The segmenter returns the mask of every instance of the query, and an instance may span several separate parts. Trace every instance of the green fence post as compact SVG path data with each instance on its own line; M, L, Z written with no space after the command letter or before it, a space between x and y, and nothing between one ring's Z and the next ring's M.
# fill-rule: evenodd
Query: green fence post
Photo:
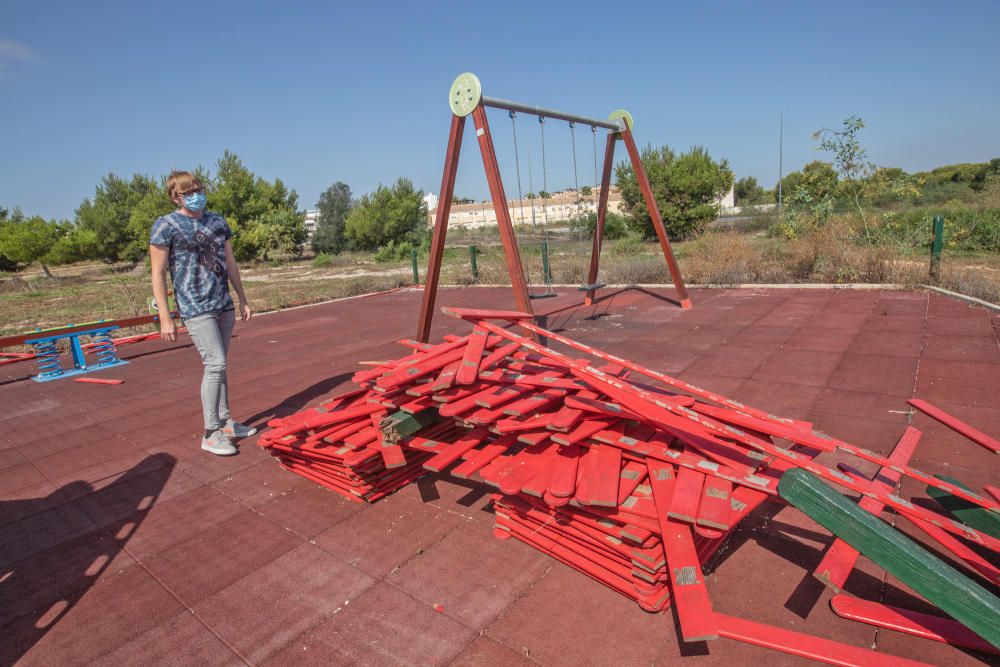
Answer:
M542 251L543 278L546 285L551 285L553 281L552 278L549 261L547 240L543 239L541 247Z
M943 225L944 221L942 216L935 216L933 220L933 230L931 252L930 275L935 280L940 280L940 266L943 241Z
M477 261L477 250L475 245L469 245L469 251L471 270L472 277L475 282L478 282L479 276Z
M413 284L419 284L418 263L418 254L416 249L412 249L411 252L412 269L413 275Z

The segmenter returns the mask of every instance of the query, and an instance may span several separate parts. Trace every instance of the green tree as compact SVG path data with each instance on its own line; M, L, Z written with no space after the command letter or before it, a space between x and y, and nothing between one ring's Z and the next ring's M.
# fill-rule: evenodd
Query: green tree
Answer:
M591 186L587 185L581 187L580 192L581 196L592 196L593 190Z
M317 203L318 217L316 229L312 241L312 247L317 252L339 254L345 247L345 220L352 204L350 187L345 183L337 181L321 194Z
M293 190L289 190L279 178L269 182L251 172L237 155L227 150L217 163L215 176L209 181L208 198L208 208L224 216L233 231L233 247L236 258L243 261L259 258L266 258L272 253L297 254L301 248L291 249L288 239L295 238L305 239L304 215L297 211L298 194Z
M764 190L758 183L756 177L748 176L736 181L734 187L735 204L739 206L750 205L761 203L764 199Z
M427 213L422 191L416 190L409 179L400 178L390 187L379 185L375 191L360 198L347 215L345 222L345 234L348 241L358 249L373 250L390 242L400 243L407 241L418 245L426 235L426 219Z
M26 219L21 215L19 210L15 210L14 217L0 226L0 253L17 267L29 265L33 262L39 262L47 276L52 277L46 257L65 230L56 221L48 221L38 216Z
M829 197L833 197L837 194L838 182L837 173L831 164L817 160L806 164L802 170L789 173L781 181L783 195L786 199L797 193L800 189L804 189L806 194L805 199L812 201L819 201ZM777 196L775 190L775 202Z
M670 238L681 240L696 234L717 217L720 209L719 201L733 184L733 175L726 160L715 162L703 147L695 147L686 153L678 155L666 145L658 148L649 145L642 150L641 159L648 176L657 205L663 217L666 230ZM622 193L623 210L629 215L629 224L631 229L647 238L654 238L655 232L631 163L624 162L616 166L616 183Z
M81 229L91 233L96 240L93 250L96 258L110 263L120 261L136 261L145 255L148 244L149 229L154 219L174 209L159 182L148 176L136 174L127 180L112 173L104 177L96 189L93 199L85 199L76 212L76 223Z
M852 115L844 120L839 130L822 128L813 134L813 139L819 141L819 150L832 154L836 171L842 181L842 188L854 203L861 217L868 237L868 223L866 214L862 204L865 182L876 172L876 167L868 158L866 150L861 146L859 138L860 131L865 127L864 122L858 117Z

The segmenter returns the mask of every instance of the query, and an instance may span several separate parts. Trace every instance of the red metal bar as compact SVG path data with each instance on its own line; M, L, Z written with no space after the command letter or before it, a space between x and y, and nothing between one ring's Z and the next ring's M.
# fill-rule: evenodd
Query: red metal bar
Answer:
M675 287L683 309L690 309L692 305L671 247L649 180L641 161L641 157L627 124L619 134L623 139L648 210Z
M607 136L598 204L597 215L597 222L594 235L592 253L588 275L587 285L591 285L596 282L599 270L599 262L605 226L615 145L617 140L617 133L609 132ZM595 290L587 290L585 298L585 305L590 306L594 303Z
M826 639L730 616L716 612L714 615L719 634L724 637L814 660L844 667L928 667L927 664Z
M952 645L1000 656L1000 650L974 633L963 625L951 619L855 598L844 594L837 594L831 599L830 604L834 612L841 617Z
M926 414L972 441L995 453L1000 453L1000 441L984 433L925 401L918 399L909 399L908 403Z
M484 107L480 104L471 114L476 128L485 170L507 264L517 306L521 311L534 314L532 308L523 271L523 267L519 250L508 208L506 195L504 189Z
M820 564L816 567L814 574L818 579L839 593L851 572L860 552L837 537L831 545ZM889 456L889 460L897 464L906 464L910 459L921 436L921 432L911 427L907 428ZM883 466L870 482L870 489L886 492L892 492L902 476L900 472ZM864 495L858 505L878 517L884 508L884 504Z
M416 338L420 342L428 342L432 321L442 262L448 222L453 195L465 121L465 117L453 115L451 125L446 153L438 205L432 239Z

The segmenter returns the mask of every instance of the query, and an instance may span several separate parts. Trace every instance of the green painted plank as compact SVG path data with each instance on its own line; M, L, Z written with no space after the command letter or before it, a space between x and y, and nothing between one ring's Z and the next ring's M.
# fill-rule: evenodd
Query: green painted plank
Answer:
M862 509L855 503L804 469L794 468L782 474L778 488L780 496L799 509L819 524L880 566L945 612L1000 649L1000 599L962 574L880 519Z
M958 520L970 527L996 538L1000 538L1000 514L994 511L976 505L936 487L928 486L925 492ZM942 475L934 475L939 479L964 489L972 491L969 487L956 479Z
M380 424L380 428L387 443L394 443L418 431L423 428L440 420L440 416L437 409L432 406L413 414L402 411L398 411L387 417Z

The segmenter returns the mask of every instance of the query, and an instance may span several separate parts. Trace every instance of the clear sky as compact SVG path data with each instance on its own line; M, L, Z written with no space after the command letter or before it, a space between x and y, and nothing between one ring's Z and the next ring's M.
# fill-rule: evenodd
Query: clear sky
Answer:
M267 178L280 177L300 194L300 207L311 208L327 185L342 179L359 195L405 175L426 191L438 190L450 117L446 93L456 74L471 70L482 79L485 94L602 118L620 106L634 114L636 141L684 149L703 144L715 158L726 158L738 177L752 175L769 188L778 177L778 117L783 113L785 173L819 157L810 133L855 113L868 124L861 137L875 163L914 171L954 162L981 161L1000 156L1000 2L612 2L397 2L77 2L0 0L0 205L51 218L69 218L105 173L164 175L173 167L212 166L226 148L237 153L253 171ZM569 129L552 120L545 127L549 191L573 185ZM488 195L474 134L467 131L456 193L479 199ZM536 192L542 188L537 122L522 116L518 124L523 188L527 192L529 158ZM517 194L509 122L504 112L490 112L508 195ZM577 156L581 184L595 180L590 130L577 126Z

